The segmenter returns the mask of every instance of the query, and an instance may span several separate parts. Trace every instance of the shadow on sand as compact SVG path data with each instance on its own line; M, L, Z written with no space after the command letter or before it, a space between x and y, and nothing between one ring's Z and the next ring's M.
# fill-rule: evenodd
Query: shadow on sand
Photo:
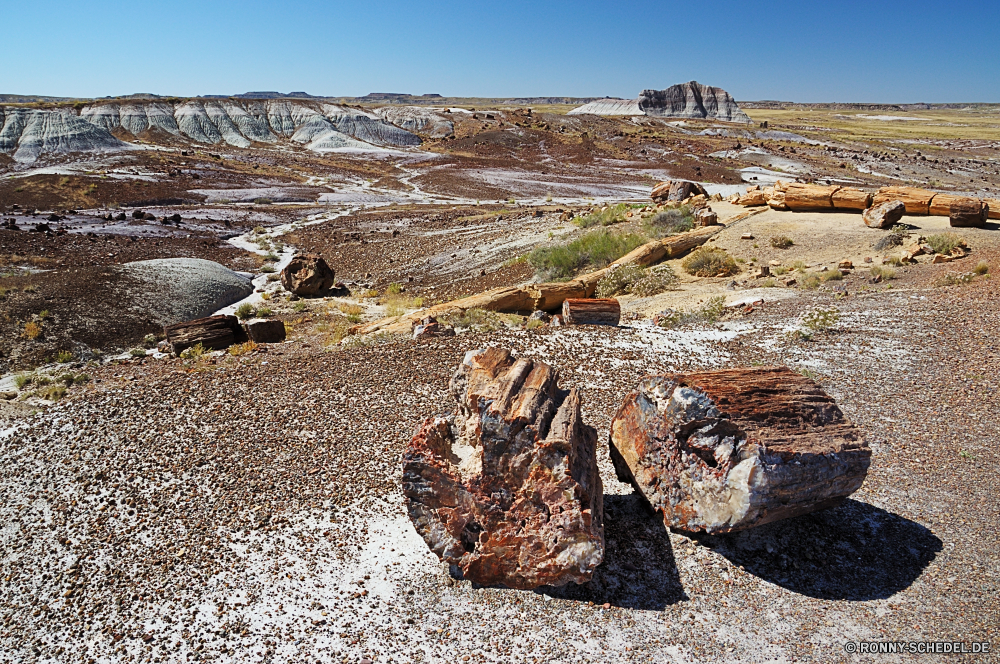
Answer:
M858 601L888 598L911 585L942 549L942 541L925 526L862 502L848 500L839 507L765 525L745 531L723 535L697 537L701 543L760 578L795 592L815 598Z
M604 562L596 569L592 581L582 585L570 584L560 587L545 586L534 591L551 597L602 604L607 603L617 607L646 610L661 610L667 606L688 599L681 585L668 533L662 521L651 513L638 495L633 493L629 495L604 495L606 549Z

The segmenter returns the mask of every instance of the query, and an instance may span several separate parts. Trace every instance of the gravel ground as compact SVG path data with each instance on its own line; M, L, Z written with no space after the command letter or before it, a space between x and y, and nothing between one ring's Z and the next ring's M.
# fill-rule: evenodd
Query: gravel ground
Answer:
M179 360L105 366L61 404L25 419L0 419L0 662L364 662L534 662L867 661L869 656L846 656L842 645L849 640L991 641L996 651L998 619L998 381L1000 362L996 279L959 287L872 291L834 301L833 294L811 292L714 326L662 331L642 321L618 329L582 328L466 334L429 343L402 341L329 352L301 339L249 355L184 364ZM499 344L552 363L563 373L562 385L582 387L586 420L599 429L607 527L607 556L590 584L530 592L478 587L452 580L408 524L399 488L401 451L421 418L450 409L446 382L466 349ZM781 362L813 374L868 436L873 450L872 467L863 488L841 507L736 534L695 539L667 531L614 476L604 443L617 403L648 372ZM805 341L788 335L804 309L835 304L842 311L838 330Z

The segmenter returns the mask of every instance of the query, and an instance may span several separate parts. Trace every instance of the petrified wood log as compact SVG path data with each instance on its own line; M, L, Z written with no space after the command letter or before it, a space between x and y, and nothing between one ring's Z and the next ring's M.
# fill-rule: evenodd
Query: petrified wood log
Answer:
M832 196L840 187L834 186L794 183L790 183L785 186L785 194L784 201L786 206L793 211L826 210L832 210L834 206Z
M596 431L582 422L578 392L558 389L558 373L547 365L525 359L513 359L509 350L493 348L468 354L450 383L450 391L460 405L449 418L433 417L424 421L403 454L403 488L410 520L433 552L452 566L452 574L486 585L500 584L519 589L587 582L604 557L603 489L596 463Z
M620 319L620 304L616 298L598 298L596 299L568 299L563 302L562 309L563 321L568 325L607 325L618 326Z
M717 533L735 531L837 505L861 486L869 466L870 450L859 431L846 419L831 397L812 381L784 367L738 369L647 377L641 381L638 390L628 395L611 423L610 454L620 480L631 484L663 518L666 525L683 531Z
M872 205L878 205L886 201L899 200L904 203L907 215L919 214L925 215L929 214L930 204L936 193L925 189L902 186L887 186L881 188L874 195Z
M873 198L871 193L860 189L848 187L840 187L831 195L832 204L835 209L864 210L871 206Z
M984 228L990 212L988 206L979 199L973 198L960 198L950 203L950 212L949 216L950 226L955 227L971 227Z
M171 345L172 351L178 355L187 348L200 344L207 349L223 349L235 343L248 341L248 337L235 316L227 315L219 315L187 321L163 327L166 339Z

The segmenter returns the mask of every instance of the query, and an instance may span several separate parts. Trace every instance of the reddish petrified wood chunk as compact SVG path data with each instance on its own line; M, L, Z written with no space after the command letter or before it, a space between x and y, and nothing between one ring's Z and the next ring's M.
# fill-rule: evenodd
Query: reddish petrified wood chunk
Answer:
M616 298L571 298L564 301L562 307L562 315L564 323L568 325L608 325L617 326L620 321L620 304Z
M816 383L785 367L764 367L656 376L644 378L636 391L628 395L611 423L610 454L620 481L631 483L656 511L662 512L665 525L679 530L714 533L734 531L838 505L861 486L870 463L870 450L859 431L845 417L836 404Z
M603 489L596 463L596 431L581 421L579 394L557 388L558 373L547 365L525 359L514 359L509 351L493 348L480 352L470 352L450 383L450 391L460 405L451 416L425 419L403 455L403 488L410 520L433 552L452 565L452 573L485 585L500 584L519 589L587 582L603 557Z

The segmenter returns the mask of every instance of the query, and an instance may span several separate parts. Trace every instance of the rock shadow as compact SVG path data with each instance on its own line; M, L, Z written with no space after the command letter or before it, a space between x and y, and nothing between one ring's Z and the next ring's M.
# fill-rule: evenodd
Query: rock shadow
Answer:
M660 519L651 515L649 509L636 493L628 495L604 495L605 551L604 562L596 569L590 582L582 585L570 584L560 587L544 586L534 591L557 598L581 601L591 601L598 605L608 603L615 607L646 610L661 610L670 605L689 599L683 589L673 553L668 531Z
M942 549L942 541L925 527L915 522L859 501L847 500L839 507L773 523L740 532L714 536L698 536L699 542L765 580L797 593L821 599L860 601L888 598L910 586Z

